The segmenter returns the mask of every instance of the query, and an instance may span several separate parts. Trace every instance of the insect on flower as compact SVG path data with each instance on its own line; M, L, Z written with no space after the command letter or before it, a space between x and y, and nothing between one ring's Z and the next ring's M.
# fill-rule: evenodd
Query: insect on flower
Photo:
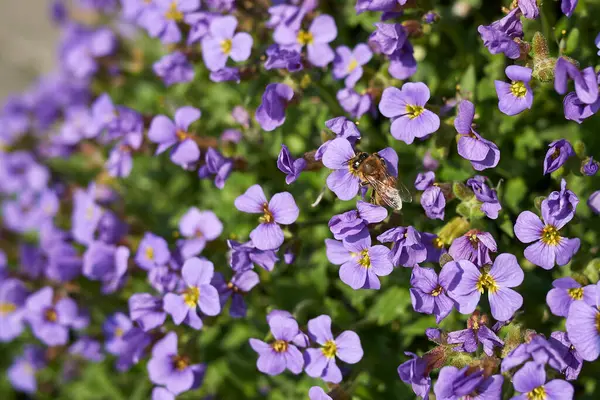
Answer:
M384 157L377 153L370 154L365 152L358 152L355 157L348 161L351 171L359 177L362 187L370 185L373 190L373 202L380 205L384 204L399 212L402 208L402 202L410 203L412 200L412 196L409 190L393 176L389 172Z

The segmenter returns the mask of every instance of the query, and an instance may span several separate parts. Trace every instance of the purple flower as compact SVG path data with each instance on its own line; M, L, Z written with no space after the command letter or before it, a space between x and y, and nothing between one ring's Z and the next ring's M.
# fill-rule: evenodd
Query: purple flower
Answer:
M377 52L382 53L389 56L402 49L403 45L407 40L407 34L404 28L401 24L391 24L378 22L374 24L376 26L376 30L369 36L369 44L375 48Z
M277 166L279 170L286 174L286 182L288 185L296 181L300 174L306 166L306 160L303 158L299 158L295 160L291 155L289 150L286 145L282 144L282 147L277 160Z
M416 395L421 397L425 400L428 400L429 396L429 392L431 385L431 379L429 375L432 369L428 359L425 357L418 357L415 353L405 352L405 355L413 357L399 366L397 370L400 378L403 382L411 384L413 390Z
M195 11L200 7L200 0L154 0L152 4L156 5L144 16L144 20L139 22L148 30L148 34L152 37L159 37L162 43L167 44L180 42L182 36L178 24L183 22L186 15Z
M547 205L549 210L549 214L556 219L566 219L570 220L575 214L576 207L579 202L579 200L575 194L570 190L566 189L567 183L565 179L561 179L561 190L551 192L547 198Z
M431 154L431 151L428 150L425 154L423 158L423 166L426 170L430 171L434 171L439 168L440 164L438 160L434 158Z
M454 303L447 294L447 290L452 290L458 283L460 276L454 275L452 270L442 268L439 278L433 269L416 266L413 269L410 282L412 286L410 290L411 299L414 310L421 313L436 315L436 323L440 323L453 309Z
M569 340L567 333L558 331L552 333L549 342L560 352L562 357L567 365L566 369L563 372L567 380L576 380L583 366L583 359L581 356Z
M53 302L54 290L50 287L44 287L28 297L25 303L26 311L25 317L29 323L35 336L48 346L64 345L68 342L69 328L73 326L78 316L77 304L71 299L67 297L63 297L55 303Z
M232 171L234 166L233 160L225 157L215 149L211 147L206 151L204 160L205 164L200 167L198 171L198 176L201 178L207 178L214 175L214 182L216 187L220 189L224 187L225 183Z
M152 391L152 395L151 399L154 400L175 400L175 395L165 388L165 387L155 386Z
M478 30L484 44L488 49L491 54L503 53L508 57L512 59L517 59L520 55L520 46L512 39L519 38L523 38L523 29L520 17L521 11L517 6L500 20L495 22L488 26L479 25Z
M275 340L272 343L268 344L258 339L250 338L249 342L253 350L259 354L257 365L258 370L263 373L273 376L282 373L286 368L296 375L302 372L304 364L303 356L299 349L292 342L300 332L297 323L293 318L280 315L275 315L268 319L268 323L272 334Z
M581 101L577 96L576 92L569 92L563 100L564 112L566 120L572 120L580 124L586 119L597 113L600 108L600 95L598 100L591 104L587 104Z
M570 17L574 11L578 3L578 0L561 0L561 11L568 17Z
M490 251L495 253L497 250L497 246L493 236L489 233L476 230L471 230L453 241L448 251L455 261L463 260L467 260L473 263L479 267L492 263L490 256Z
M278 69L286 69L290 72L296 72L303 69L301 54L297 51L284 48L276 44L272 44L266 51L267 59L264 64L265 70Z
M540 11L536 0L518 0L518 7L526 18L531 19L537 19L539 15Z
M315 378L320 377L327 382L340 383L342 379L342 375L340 370L335 361L336 357L345 362L350 364L354 364L360 361L364 355L359 336L354 331L344 331L334 339L331 329L331 318L326 315L321 315L308 321L308 330L310 337L322 348L310 348L306 350L306 354L307 364L305 370L308 375Z
M371 238L367 229L362 235L353 237L351 242L347 240L342 241L338 241L330 239L325 240L327 256L330 262L337 265L341 265L339 272L340 279L355 290L360 289L379 289L380 287L378 276L387 276L392 272L393 266L390 260L390 252L388 248L382 245L371 246Z
M253 40L249 34L244 32L235 33L238 21L234 16L229 15L215 18L210 22L209 33L202 40L202 52L204 63L210 71L217 71L225 67L229 57L238 62L247 60L250 56Z
M471 262L466 260L448 262L443 268L449 268L458 274L462 274L460 282L449 294L457 303L457 310L463 314L471 314L476 308L482 293L487 289L492 316L499 321L505 321L511 318L516 311L523 305L523 297L511 288L520 285L524 278L524 274L514 255L508 253L504 253L497 256L491 268L481 270Z
M147 271L148 271L158 266L164 265L169 261L170 257L168 245L165 239L149 232L146 232L140 243L136 254L135 261L139 267Z
M360 132L356 125L353 121L349 120L345 117L337 117L326 121L325 126L333 132L334 132L337 138L343 138L347 140L353 145L361 136ZM321 160L323 155L327 149L328 145L333 141L331 140L326 140L317 150L315 154L315 160Z
M192 364L188 356L179 354L177 347L177 334L174 332L169 332L166 336L157 342L152 349L152 356L148 363L147 368L150 380L155 384L164 385L168 391L175 395L179 394L192 389L197 378L197 374L203 375L205 367L201 364Z
M520 400L535 399L545 399L552 400L573 399L574 391L573 386L564 380L556 379L546 382L546 373L543 365L532 362L527 362L520 370L516 372L513 378L513 383L515 391L523 393L514 398Z
M247 307L243 296L259 283L259 277L257 273L251 270L244 270L246 271L236 272L232 279L228 283L220 273L216 273L211 284L216 288L220 295L221 308L223 308L230 297L232 298L232 301L229 313L232 318L241 318L246 317Z
M66 29L66 39L63 43L63 47L60 52L60 57L62 66L67 73L72 77L84 80L91 77L98 71L99 65L96 59L102 57L110 55L115 51L117 42L115 34L107 27L94 30L87 28L83 28L81 24L69 24Z
M593 157L589 157L586 161L582 162L582 166L581 171L584 175L588 176L592 176L596 175L596 174L600 168L600 163L597 161L593 161Z
M406 227L401 227L393 228L384 232L377 237L377 240L382 243L386 243L393 242L390 255L391 260L394 266L413 267L420 263L425 261L427 257L427 250L422 239L421 233L411 226Z
M308 59L314 66L323 67L330 63L335 58L334 53L329 44L332 41L337 37L337 28L334 19L328 15L322 14L315 18L307 31L303 30L299 30L295 27L284 24L280 24L275 30L273 36L276 43L287 48L298 51L307 46Z
M401 140L408 144L412 144L415 138L423 138L437 131L440 125L440 121L438 116L424 107L431 96L429 89L425 84L420 82L414 83L404 83L401 90L394 87L389 87L384 90L379 106L380 112L385 116L392 119L391 133L394 138Z
M139 327L144 331L149 331L162 325L167 317L164 309L163 300L146 293L136 293L131 296L128 301L129 315L132 321L136 322Z
M284 234L279 224L288 225L296 221L299 214L299 210L292 195L287 192L277 193L268 201L260 185L253 185L242 195L237 198L234 203L236 208L241 211L254 214L264 214L259 220L260 224L250 233L250 237L255 247L261 250L273 250L278 248L284 241Z
M195 73L192 65L181 51L177 51L164 56L158 61L153 64L153 72L162 79L166 86L170 86L176 83L182 83L191 82L194 78Z
M201 253L208 242L217 239L221 234L223 230L223 225L217 216L211 211L202 211L195 207L191 207L181 218L179 222L179 231L186 240L180 245L181 254L184 259L188 259Z
M180 108L176 111L174 124L167 116L159 115L153 118L148 132L148 136L151 141L159 145L155 154L160 154L172 146L171 155L172 162L183 167L195 162L200 158L200 151L198 146L187 130L192 123L200 118L201 112L197 109L189 106Z
M466 398L481 400L488 399L498 399L502 397L502 389L503 379L502 375L495 375L485 378L483 370L478 370L472 371L469 366L460 369L452 366L445 366L440 370L437 382L434 386L434 392L438 400L452 400L465 397Z
M417 190L425 190L433 185L435 181L435 174L432 170L424 173L418 173L416 178L415 181L414 185Z
M350 238L360 234L366 229L368 229L368 225L382 222L387 216L387 210L383 207L360 200L357 203L357 209L346 212L338 215L334 215L330 220L328 225L336 240L348 239L350 241L355 241Z
M333 400L331 399L333 398L326 394L326 393L322 388L317 386L312 386L308 393L309 397L310 400Z
M514 227L515 234L520 241L524 243L536 242L527 247L524 252L525 257L532 263L546 269L551 269L557 264L560 266L566 265L571 259L575 253L579 250L580 242L578 238L571 239L560 236L559 230L567 224L573 217L575 213L573 206L570 212L563 212L553 215L551 205L553 200L549 197L543 201L541 206L542 220L536 215L529 211L522 212L518 217Z
M10 342L21 334L24 327L23 322L25 309L24 308L25 302L28 292L23 283L16 279L5 279L0 277L0 327L0 342Z
M494 167L498 164L500 157L500 151L494 143L485 139L475 131L472 127L475 111L474 104L467 100L463 100L459 103L457 116L454 122L455 128L460 135L458 142L458 153L464 158L470 161L474 169L478 171Z
M100 342L91 338L92 337L85 336L80 338L70 346L68 351L70 355L75 355L79 357L88 361L95 362L100 362L104 360L104 354L102 354Z
M7 376L12 387L16 390L31 394L33 395L37 390L36 372L45 367L47 363L44 350L43 348L31 345L25 345L22 355L14 359L13 364L7 369Z
M350 117L358 119L371 109L372 103L371 97L368 93L360 94L351 88L345 88L337 91L336 98L342 107L350 116Z
M125 341L123 339L124 334L128 332L133 326L132 322L124 313L117 312L109 317L104 321L102 329L105 340L105 348L108 353L115 355L119 355L126 345Z
M595 304L591 305L584 301L573 302L569 309L566 324L566 329L571 342L581 357L587 361L594 361L600 356L600 329L598 328L600 324L600 296L597 296ZM599 287L595 291L599 294Z
M211 283L214 272L214 267L212 262L194 257L185 261L182 270L182 277L187 287L179 294L167 293L164 298L164 310L171 315L175 324L179 325L184 322L191 327L197 330L202 328L203 324L201 319L196 310L198 306L203 315L214 316L220 313L221 309L218 291Z
M262 96L262 101L258 108L257 108L255 116L256 120L265 131L271 131L282 125L285 121L285 111L289 102L291 101L294 95L294 90L285 84L277 83L275 84L268 84Z
M218 82L235 81L236 83L240 83L241 77L240 72L238 68L229 67L225 67L216 71L212 71L209 76L210 80L214 82Z
M517 366L522 364L529 359L533 359L535 363L542 365L546 364L558 371L563 371L567 366L559 350L542 335L538 334L534 334L529 337L529 341L523 343L518 346L506 356L504 358L501 365L501 370L503 373Z
M391 11L395 10L400 6L406 4L408 0L358 0L355 7L357 14L367 11Z
M502 208L501 204L499 202L496 190L490 187L486 183L486 178L477 174L476 176L467 180L467 184L475 194L476 199L482 203L480 209L489 219L497 219L498 213Z
M446 200L444 194L442 190L437 184L434 184L425 189L421 196L420 201L422 206L425 211L427 217L431 219L438 219L443 220L445 215L445 210Z
M352 88L361 77L363 73L362 66L369 62L372 57L372 53L370 49L366 44L360 43L352 50L346 46L341 46L336 49L336 56L334 60L333 75L336 79L341 79L345 77L345 87Z
M102 292L106 294L115 292L124 282L124 276L127 270L130 251L126 247L120 246L119 247L99 241L93 241L89 246L84 254L82 272L88 279L101 281L103 285Z
M599 94L597 76L593 67L587 67L581 71L572 63L561 57L557 60L555 70L555 79L554 83L555 89L559 94L565 94L568 86L568 79L570 78L574 80L575 91L579 100L586 104L592 104L596 102Z
M575 151L569 142L565 139L561 139L554 141L548 146L549 148L544 159L544 174L552 173L557 170L566 162L568 158L575 155Z
M447 344L461 344L453 348L454 351L459 351L471 353L477 351L479 342L483 345L484 352L489 356L493 356L493 351L494 347L501 347L505 344L496 334L493 330L487 327L488 319L486 316L480 316L479 312L475 311L476 312L467 319L467 329L448 333L447 340Z
M126 371L141 360L146 354L146 348L151 344L152 340L151 336L138 327L131 327L123 336L123 340L124 344L118 356L115 366L118 371L122 372Z
M533 101L533 93L529 83L532 77L532 71L530 68L514 65L510 65L505 70L506 74L512 82L508 83L496 80L495 85L496 90L499 100L499 108L502 113L510 116L518 114L525 110L531 108Z
M276 262L279 260L274 251L270 250L265 251L257 249L253 244L252 241L245 243L241 243L231 240L227 240L228 245L231 250L230 261L231 266L234 271L239 272L253 268L255 264L268 271L272 271Z
M591 211L595 213L596 214L600 214L600 190L593 192L588 199L587 204Z
M267 323L270 323L271 319L277 317L281 317L291 319L295 321L294 317L290 312L283 310L274 309L268 313L266 317ZM310 340L309 336L300 330L299 330L297 334L292 341L292 343L299 347L306 347L310 344Z

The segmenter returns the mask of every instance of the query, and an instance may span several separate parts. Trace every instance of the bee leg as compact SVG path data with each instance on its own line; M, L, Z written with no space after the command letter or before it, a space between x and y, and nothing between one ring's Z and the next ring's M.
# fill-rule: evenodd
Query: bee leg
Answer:
M360 184L361 187L364 187L369 185L369 182L367 181L361 181Z
M376 191L374 191L371 197L371 203L376 205L383 206L384 204L384 202Z

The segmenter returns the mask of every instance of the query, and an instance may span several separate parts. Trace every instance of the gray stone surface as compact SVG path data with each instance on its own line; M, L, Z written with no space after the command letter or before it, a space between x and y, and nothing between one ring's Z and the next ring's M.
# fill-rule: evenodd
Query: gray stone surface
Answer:
M49 18L48 13L50 0L0 0L0 102L10 93L24 90L39 74L52 70L55 58L55 51L58 35L58 31Z

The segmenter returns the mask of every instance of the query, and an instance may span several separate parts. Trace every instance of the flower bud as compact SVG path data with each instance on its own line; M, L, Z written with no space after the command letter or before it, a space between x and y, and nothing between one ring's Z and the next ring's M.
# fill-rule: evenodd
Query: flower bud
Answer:
M452 189L456 197L463 201L469 200L473 198L474 194L472 190L467 187L466 185L461 182L454 182Z
M438 235L442 242L449 245L458 237L462 235L469 230L470 225L468 221L461 217L455 217L446 224L440 231Z

